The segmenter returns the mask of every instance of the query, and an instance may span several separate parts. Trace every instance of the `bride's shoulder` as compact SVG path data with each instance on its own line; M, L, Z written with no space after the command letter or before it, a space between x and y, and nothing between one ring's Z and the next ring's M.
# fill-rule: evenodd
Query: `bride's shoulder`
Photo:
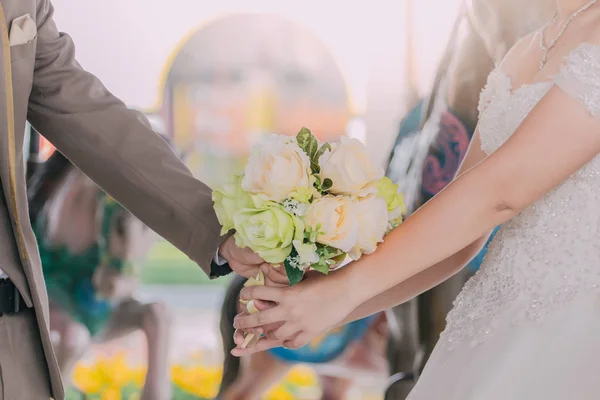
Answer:
M583 47L591 45L596 46L600 46L600 9L592 13L588 14L586 19L582 23L579 29L579 35L582 39L580 44L578 47Z

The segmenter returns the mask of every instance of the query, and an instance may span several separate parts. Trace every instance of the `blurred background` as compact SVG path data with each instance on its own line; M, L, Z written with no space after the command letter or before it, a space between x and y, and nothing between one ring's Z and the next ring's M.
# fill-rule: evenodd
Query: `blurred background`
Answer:
M130 107L144 112L158 132L172 139L196 177L211 185L218 185L230 174L240 171L252 145L265 133L294 134L304 125L322 140L333 140L345 134L363 141L377 161L386 164L403 117L430 88L458 11L458 0L358 0L350 2L306 0L301 2L253 0L110 0L96 1L54 0L56 22L61 30L69 33L76 43L78 61ZM220 308L229 278L210 281L196 265L161 239L152 246L140 271L139 300L163 302L171 312L170 361L169 370L177 399L208 399L216 396L222 372L222 352L219 332ZM147 357L145 337L139 332L110 342L93 344L73 369L71 399L139 399ZM321 399L317 367L300 365L266 394L267 399ZM348 399L382 399L387 377L385 370L354 377ZM52 154L53 147L41 137L40 156L42 162Z

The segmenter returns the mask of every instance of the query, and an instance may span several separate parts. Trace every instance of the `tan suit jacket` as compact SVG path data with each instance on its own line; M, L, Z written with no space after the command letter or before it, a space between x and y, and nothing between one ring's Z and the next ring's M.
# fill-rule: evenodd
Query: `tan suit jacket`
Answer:
M63 388L48 334L48 303L36 241L29 222L23 158L23 143L26 119L79 168L147 225L185 253L208 273L217 248L222 241L219 224L212 208L211 193L208 187L195 179L164 141L152 131L143 116L130 110L107 90L97 78L82 69L75 59L75 49L70 36L59 32L53 20L53 6L49 0L0 0L0 23L2 31L2 48L0 52L0 177L29 291L25 300L35 308L55 398L63 399ZM12 21L28 13L37 26L37 35L29 42L11 46L9 39Z

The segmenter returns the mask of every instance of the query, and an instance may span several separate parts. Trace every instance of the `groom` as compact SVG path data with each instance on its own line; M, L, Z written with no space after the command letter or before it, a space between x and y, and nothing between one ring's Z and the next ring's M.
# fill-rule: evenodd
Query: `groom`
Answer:
M147 121L138 113L128 110L124 104L110 94L97 78L83 70L76 61L73 43L69 36L58 31L53 19L53 7L50 0L1 0L0 5L0 30L2 46L0 59L0 238L0 400L33 400L64 399L64 393L48 330L48 303L36 242L29 221L24 171L23 144L26 119L76 165L143 222L194 260L212 277L223 276L232 270L244 276L255 276L262 260L250 251L237 248L231 238L220 236L220 226L213 210L210 189L194 178L165 142L150 129Z

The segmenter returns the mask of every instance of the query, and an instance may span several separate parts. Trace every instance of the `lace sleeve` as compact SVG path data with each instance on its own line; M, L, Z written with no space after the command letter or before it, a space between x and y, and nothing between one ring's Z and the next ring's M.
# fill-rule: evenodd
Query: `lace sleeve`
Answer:
M594 116L600 119L600 46L584 43L572 51L565 61L564 65L556 78L555 83L559 87L569 95L579 100L584 107Z
M487 108L493 99L494 91L493 85L494 79L498 74L498 71L495 67L488 76L487 80L485 85L481 91L478 103L478 112L480 116Z

